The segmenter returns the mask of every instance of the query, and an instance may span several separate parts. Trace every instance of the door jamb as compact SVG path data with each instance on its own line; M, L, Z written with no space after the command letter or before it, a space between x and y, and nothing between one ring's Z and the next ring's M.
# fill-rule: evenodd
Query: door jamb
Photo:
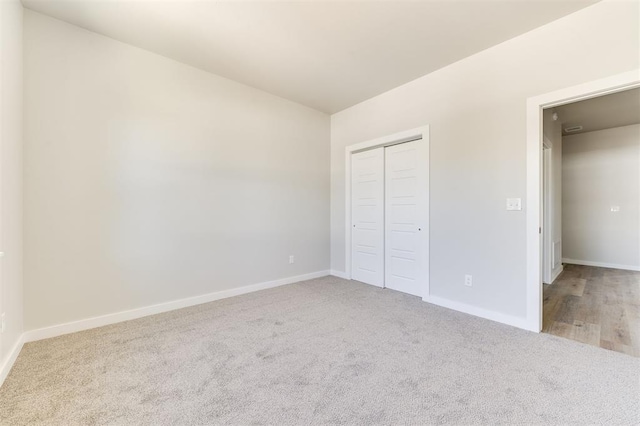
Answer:
M429 132L429 125L420 127L348 146L345 149L345 265L346 279L351 279L351 235L352 231L351 218L351 155L354 153L380 147L384 147L417 140L422 140L425 145L423 163L429 167L429 153L430 149ZM425 258L426 262L426 279L423 290L423 297L427 297L429 293L429 213L430 209L429 204L430 195L427 198L427 216L425 222L426 231L422 237L427 239ZM427 189L429 189L429 170L427 170Z
M543 135L542 160L543 180L542 199L542 205L543 215L541 219L542 223L542 238L543 242L542 269L542 282L550 281L553 272L552 271L551 247L553 246L553 239L551 227L551 218L554 208L551 191L552 193L553 184L550 179L552 175L551 171L552 167L553 145L547 137ZM547 169L544 168L545 160L547 163Z
M624 73L566 88L527 99L527 175L526 236L527 259L526 263L527 279L527 305L526 328L539 333L542 329L542 253L543 239L540 231L542 224L542 176L541 145L543 141L542 121L543 109L640 87L640 68Z

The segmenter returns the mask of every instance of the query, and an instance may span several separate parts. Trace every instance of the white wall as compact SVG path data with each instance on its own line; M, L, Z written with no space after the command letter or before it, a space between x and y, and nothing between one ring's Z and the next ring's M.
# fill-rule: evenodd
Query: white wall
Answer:
M331 268L344 272L344 230L345 146L427 124L431 125L431 150L430 177L431 209L430 282L432 295L521 320L526 314L526 231L525 212L505 211L505 198L521 196L526 207L526 98L584 82L639 68L639 8L637 2L618 2L604 1L470 57L332 116L331 143ZM464 274L473 274L473 287L464 287Z
M328 115L30 11L25 11L25 324L27 330L207 293L329 269L329 119ZM289 254L295 255L295 264L289 265Z
M22 77L22 53L23 8L18 0L0 1L0 250L6 254L0 261L0 311L5 313L6 328L4 333L0 334L0 367L7 361L23 330L22 238Z
M593 263L640 270L640 125L633 125L564 137L563 174L564 195L563 200L563 239L565 243L564 257L568 263ZM620 212L611 212L611 206L620 206Z

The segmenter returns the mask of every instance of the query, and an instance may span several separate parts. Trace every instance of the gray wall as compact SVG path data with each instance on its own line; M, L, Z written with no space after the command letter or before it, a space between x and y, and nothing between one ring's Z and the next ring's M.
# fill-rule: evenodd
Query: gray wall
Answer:
M640 270L640 124L564 137L563 166L563 225L564 257L567 263L594 263ZM619 206L619 212L611 212L611 206Z
M32 329L222 290L329 269L329 119L328 115L30 11L25 11L25 147L26 272L25 281L26 329ZM295 264L289 265L289 254L295 255Z
M431 129L430 192L431 209L430 278L432 296L519 318L526 318L526 212L505 211L505 199L520 196L526 209L526 108L527 98L581 83L639 68L639 6L637 2L602 2L460 61L332 116L331 143L331 265L334 270L345 271L345 207L345 146L429 124ZM464 287L464 274L473 274L473 287Z

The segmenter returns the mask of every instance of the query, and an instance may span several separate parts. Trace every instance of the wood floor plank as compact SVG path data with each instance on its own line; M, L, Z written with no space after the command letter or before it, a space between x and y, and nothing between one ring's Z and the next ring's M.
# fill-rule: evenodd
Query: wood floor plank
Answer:
M640 358L640 272L574 265L566 265L564 271L553 284L544 286L543 309L543 331L552 334L611 350L628 354Z
M549 333L554 335L571 339L573 332L573 325L563 322L553 321L550 327Z
M562 286L558 286L557 291L567 295L570 295L580 297L583 295L587 280L583 278L568 278L563 281Z
M559 309L559 304L560 298L555 296L553 289L549 289L544 291L543 311L543 325L542 332L548 332L551 328L554 322L554 319L558 309Z
M613 343L623 345L631 345L629 326L628 319L623 304L608 304L603 307L603 313L601 323L601 334L603 338Z
M563 322L568 324L572 324L576 318L581 300L580 296L566 295L562 295L559 301L559 306L554 319L555 322Z
M598 346L600 342L600 324L595 324L587 323L580 321L576 320L573 325L572 336L569 338L585 343L596 346Z

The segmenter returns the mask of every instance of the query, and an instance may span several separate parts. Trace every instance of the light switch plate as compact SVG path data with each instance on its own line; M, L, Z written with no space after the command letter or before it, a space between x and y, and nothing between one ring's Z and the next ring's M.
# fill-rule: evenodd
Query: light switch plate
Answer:
M507 198L506 205L506 209L509 211L521 211L522 207L521 198Z

